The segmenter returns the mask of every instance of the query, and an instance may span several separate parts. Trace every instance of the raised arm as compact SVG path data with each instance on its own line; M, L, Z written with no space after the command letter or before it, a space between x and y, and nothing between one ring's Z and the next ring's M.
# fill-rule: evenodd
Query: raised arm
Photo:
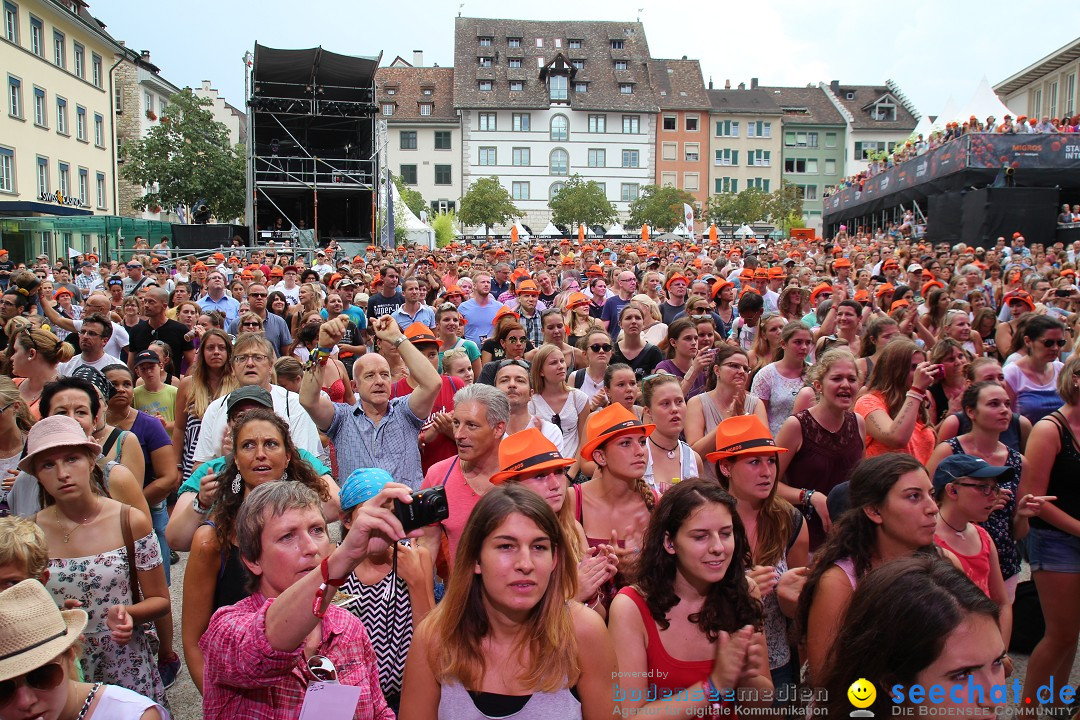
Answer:
M431 413L437 396L442 388L442 379L430 361L410 342L406 339L396 321L387 314L373 321L372 326L379 340L396 346L408 370L410 379L415 383L415 388L409 396L409 406L415 417L426 419Z

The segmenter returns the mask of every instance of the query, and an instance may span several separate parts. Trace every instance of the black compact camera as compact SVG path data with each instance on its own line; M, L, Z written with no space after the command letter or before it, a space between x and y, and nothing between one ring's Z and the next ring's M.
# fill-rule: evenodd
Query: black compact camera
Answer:
M445 487L437 486L411 494L412 503L406 504L398 500L394 500L394 513L399 519L406 533L446 520L449 516L449 510Z

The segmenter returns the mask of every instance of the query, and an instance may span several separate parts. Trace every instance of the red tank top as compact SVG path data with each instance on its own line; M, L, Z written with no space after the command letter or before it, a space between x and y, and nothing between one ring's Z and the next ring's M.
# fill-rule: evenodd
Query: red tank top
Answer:
M651 674L650 682L656 689L656 696L661 698L668 694L674 694L706 679L713 668L714 661L686 661L675 659L668 654L660 638L656 623L644 599L634 588L629 586L621 589L618 594L627 596L634 602L638 609L647 632L647 656L648 670Z
M935 533L934 540L937 545L950 551L958 558L965 574L989 597L990 551L991 538L987 532L977 524L973 524L979 535L981 546L977 555L966 555L961 553L948 543L946 538Z

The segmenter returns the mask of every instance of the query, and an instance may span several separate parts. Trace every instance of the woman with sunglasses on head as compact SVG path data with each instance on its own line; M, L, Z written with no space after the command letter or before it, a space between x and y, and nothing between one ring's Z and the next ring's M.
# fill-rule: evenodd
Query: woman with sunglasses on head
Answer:
M619 313L620 335L614 344L614 350L610 362L628 365L633 369L636 377L639 381L653 372L658 364L664 360L664 355L658 347L645 341L642 335L644 324L644 315L641 309L629 302Z
M905 452L926 463L934 448L935 440L926 403L927 389L937 376L937 367L925 360L925 353L913 342L904 338L896 338L887 344L866 383L866 392L855 401L854 411L864 418L866 430L866 458L890 452Z
M734 498L713 482L688 478L662 496L644 534L644 542L633 572L633 584L619 591L609 612L609 629L619 661L619 688L623 714L654 714L666 717L691 717L735 714L734 702L726 695L742 690L755 691L739 703L753 709L767 705L758 698L774 688L769 675L762 605L758 588L747 575L750 545Z
M792 414L796 397L803 386L806 369L806 360L813 346L812 332L800 322L794 321L784 325L781 330L779 346L772 362L755 374L751 386L751 392L760 399L765 406L770 430L775 436L785 419Z
M1035 315L1026 321L1021 334L1022 344L1028 353L1004 367L1005 385L1014 409L1034 424L1060 406L1061 397L1058 393L1057 380L1063 365L1059 358L1065 344L1064 327L1060 321L1045 315Z
M498 344L503 354L503 358L499 360L492 360L484 365L480 375L476 382L483 384L494 385L494 376L503 360L516 360L523 361L527 340L524 328L511 317L512 322L504 322L499 324L495 340Z
M527 720L554 718L608 719L616 710L610 685L616 666L615 652L601 617L572 600L577 590L576 565L570 542L551 507L533 491L513 485L491 489L477 503L466 524L455 562L476 571L451 574L444 598L416 630L406 663L401 718L463 718L512 717Z
M647 445L648 461L644 476L646 483L661 494L682 478L703 476L703 464L700 456L682 438L686 416L686 404L678 378L670 374L659 372L646 378L642 384L643 420L655 423L654 432L649 436Z
M530 383L533 393L528 407L530 414L553 423L561 431L563 439L559 446L560 453L565 457L575 458L585 427L585 422L590 410L589 397L581 390L569 387L566 381L566 367L563 354L557 346L545 344L533 355L530 365Z
M779 458L779 496L801 509L808 520L810 551L816 550L823 542L833 522L826 501L830 491L845 480L864 456L865 420L852 410L858 393L859 383L854 356L845 348L834 348L824 353L809 371L807 379L815 394L815 404L785 420L776 436L777 443L791 450Z
M60 363L69 361L74 355L74 350L70 345L61 341L48 330L29 326L16 333L12 340L12 352L10 356L11 371L19 388L20 398L34 419L40 419L39 402L42 391L46 384L58 376L57 367Z

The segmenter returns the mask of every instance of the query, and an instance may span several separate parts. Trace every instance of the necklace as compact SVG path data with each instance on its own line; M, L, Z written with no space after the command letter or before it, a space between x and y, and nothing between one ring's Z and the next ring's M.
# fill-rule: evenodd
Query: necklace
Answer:
M653 445L662 450L666 451L668 459L672 459L675 458L677 449L679 448L678 444L671 448L667 448L655 442L655 440L650 435L649 440Z
M54 506L54 517L57 524L61 529L64 535L63 540L65 544L69 543L70 537L72 535L92 518L89 514L82 522L76 522L70 530L65 530L63 525L60 520L60 515L55 505Z
M943 515L939 515L942 521L951 529L957 534L955 535L962 537L964 534L969 524L965 522L964 526L960 530L953 526L945 519Z
M77 720L83 720L88 712L89 708L92 703L97 691L102 687L103 683L99 682L94 684L91 690L87 696L83 705L76 719Z

